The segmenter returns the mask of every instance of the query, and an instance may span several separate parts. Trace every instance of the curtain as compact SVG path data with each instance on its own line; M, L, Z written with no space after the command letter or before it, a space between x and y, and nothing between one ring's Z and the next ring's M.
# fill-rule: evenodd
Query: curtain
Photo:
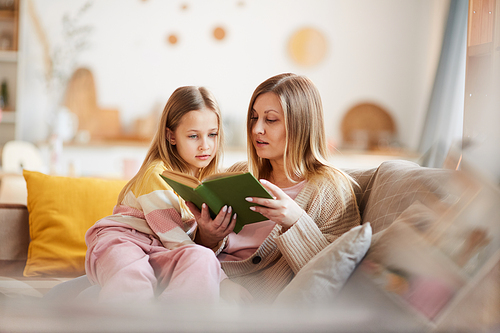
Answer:
M454 147L460 144L462 137L464 104L467 37L468 0L451 0L443 41L443 44L433 87L419 147L419 151L423 154L421 165L429 167L442 167L448 152Z

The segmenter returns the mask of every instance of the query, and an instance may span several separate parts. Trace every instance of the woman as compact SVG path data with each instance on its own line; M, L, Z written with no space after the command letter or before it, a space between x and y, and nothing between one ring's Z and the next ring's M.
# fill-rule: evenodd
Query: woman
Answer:
M233 225L229 219L216 218L211 220L206 206L201 212L189 202L189 207L195 216L198 224L195 241L215 250L223 268L230 279L247 289L255 301L271 303L283 289L309 260L345 232L360 224L360 217L353 189L354 182L349 176L330 165L327 159L328 150L324 127L322 104L319 92L310 79L290 73L270 77L255 89L249 105L247 119L248 164L237 164L229 169L236 170L250 170L276 199L246 198L257 205L251 208L267 217L267 221L247 225L237 234L231 231Z

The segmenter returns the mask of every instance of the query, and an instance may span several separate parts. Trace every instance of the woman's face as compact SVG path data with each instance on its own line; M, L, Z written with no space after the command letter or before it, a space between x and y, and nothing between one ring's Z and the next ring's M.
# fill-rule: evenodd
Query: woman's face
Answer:
M282 162L285 151L286 137L286 133L284 113L277 95L271 92L267 92L258 96L254 103L250 118L252 135L252 142L256 150L257 154L260 158L268 159L272 162Z

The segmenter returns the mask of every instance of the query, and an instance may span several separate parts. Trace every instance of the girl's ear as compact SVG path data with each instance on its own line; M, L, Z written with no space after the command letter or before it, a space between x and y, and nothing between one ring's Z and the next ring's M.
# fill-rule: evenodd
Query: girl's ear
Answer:
M166 132L167 140L171 143L169 144L175 145L176 143L175 139L175 135L173 131L171 131L168 127L166 130L167 134Z

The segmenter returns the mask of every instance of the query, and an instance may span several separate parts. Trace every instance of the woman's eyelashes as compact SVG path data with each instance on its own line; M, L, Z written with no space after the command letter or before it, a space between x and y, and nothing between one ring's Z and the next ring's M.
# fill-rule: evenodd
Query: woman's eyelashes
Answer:
M269 123L273 123L279 120L275 118L264 118L265 122ZM253 114L250 118L250 120L254 122L258 120L260 118L257 116L253 116Z

